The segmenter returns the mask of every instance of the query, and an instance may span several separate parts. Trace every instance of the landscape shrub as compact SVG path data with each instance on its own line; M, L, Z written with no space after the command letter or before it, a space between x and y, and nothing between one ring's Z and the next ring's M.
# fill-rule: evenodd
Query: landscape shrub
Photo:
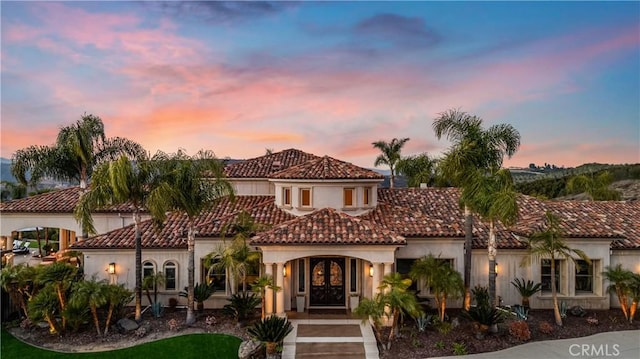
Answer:
M539 325L539 331L544 334L552 334L554 331L554 326L550 323L547 321L541 321Z
M531 334L528 323L522 320L518 320L513 322L509 324L509 331L510 335L517 339L521 341L526 341L531 338Z

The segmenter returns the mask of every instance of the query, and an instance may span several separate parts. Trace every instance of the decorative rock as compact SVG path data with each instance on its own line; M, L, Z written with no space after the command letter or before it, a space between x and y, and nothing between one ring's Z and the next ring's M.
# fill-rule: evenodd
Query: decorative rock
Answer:
M252 359L263 358L264 351L262 347L262 343L258 341L254 340L247 341L243 341L240 346L238 350L238 359Z
M584 317L587 313L585 309L580 306L573 306L570 310L571 315L578 317Z
M117 325L116 323L119 332L122 333L127 333L138 329L140 327L139 326L135 321L125 318L118 320Z
M460 322L458 317L456 317L452 319L451 324L452 328L456 328L460 326Z
M46 322L38 322L37 325L37 327L42 329L49 328L49 324Z

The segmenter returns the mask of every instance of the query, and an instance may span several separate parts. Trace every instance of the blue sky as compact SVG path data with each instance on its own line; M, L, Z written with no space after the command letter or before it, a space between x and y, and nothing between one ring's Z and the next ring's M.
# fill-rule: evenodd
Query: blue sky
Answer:
M439 113L454 107L483 118L486 124L511 123L522 135L522 148L505 166L526 166L530 163L575 166L587 162L640 163L640 2L261 2L255 3L185 2L1 2L2 86L0 156L9 157L21 147L52 144L59 128L78 119L84 113L92 113L103 118L108 136L124 136L141 143L149 152L210 149L220 157L247 158L262 155L267 147L276 151L293 147L319 155L325 154L371 168L377 153L370 142L405 137L411 138L402 152L406 155L425 152L438 157L450 144L436 139L430 126Z

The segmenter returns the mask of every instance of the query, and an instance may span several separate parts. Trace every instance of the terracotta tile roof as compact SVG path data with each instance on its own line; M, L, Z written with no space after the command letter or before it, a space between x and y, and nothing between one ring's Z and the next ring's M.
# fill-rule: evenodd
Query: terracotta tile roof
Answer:
M296 217L278 208L273 201L273 197L269 197L270 200L259 203L251 207L243 208L254 220L256 224L261 225L266 229L278 224L289 221L296 218ZM240 210L220 218L218 220L209 222L198 226L198 235L201 237L218 237L222 235L221 231L226 226L230 225L235 221L240 211ZM234 235L229 229L224 234L225 237L230 237Z
M330 208L325 208L280 224L252 238L251 243L255 245L296 244L352 245L365 244L402 245L406 244L405 238L384 227L358 217L353 217Z
M77 186L53 191L32 196L0 203L0 212L15 213L21 213L25 212L32 213L72 213L80 196L80 187ZM134 208L131 204L124 204L120 205L107 207L96 211L100 213L112 212L129 213L133 212Z
M234 202L230 202L228 198L223 199L220 203L211 210L203 213L195 221L196 229L200 231L195 237L212 236L219 235L219 230L217 218L228 218L231 222L241 209L264 207L273 203L273 196L238 196ZM188 218L184 215L174 213L169 215L161 228L157 227L152 220L143 221L141 224L143 248L186 248L186 230L188 226ZM73 244L71 248L83 249L114 248L131 249L135 248L134 225L104 233ZM218 232L210 229L217 228Z
M239 162L229 165L225 169L225 173L228 178L265 178L271 174L305 162L319 158L318 156L295 149L288 149L279 152Z
M640 249L640 202L594 201L545 201L545 209L528 213L512 228L513 232L524 236L528 236L535 232L546 229L544 211L549 210L554 214L559 217L561 229L564 235L569 238L610 238L612 242L612 248Z
M269 175L269 178L282 179L377 179L381 180L385 177L377 172L360 167L354 165L328 156L324 156L298 165L293 166L278 172Z

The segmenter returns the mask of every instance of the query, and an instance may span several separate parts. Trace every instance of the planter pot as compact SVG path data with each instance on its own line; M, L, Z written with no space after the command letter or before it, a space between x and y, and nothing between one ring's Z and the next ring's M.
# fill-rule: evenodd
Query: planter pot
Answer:
M296 304L297 312L301 313L304 312L305 306L305 296L296 296Z
M352 313L358 307L359 303L359 296L350 296L349 299L349 305L351 309Z

